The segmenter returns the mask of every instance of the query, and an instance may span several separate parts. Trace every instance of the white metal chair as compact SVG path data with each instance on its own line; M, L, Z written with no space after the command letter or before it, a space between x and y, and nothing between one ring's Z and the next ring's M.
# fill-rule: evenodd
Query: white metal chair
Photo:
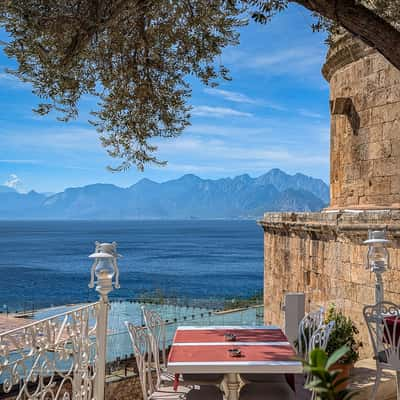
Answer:
M334 327L335 327L335 323L334 321L330 321L329 323L325 325L321 325L313 334L311 337L309 348L309 352L310 352L316 348L319 348L323 350L326 350L329 340L331 334Z
M324 321L324 310L321 306L317 311L311 312L305 315L301 321L299 325L298 336L298 352L301 357L307 358L311 349L311 341L312 337L317 330L323 325Z
M269 377L268 374L260 374L258 377L257 374L243 374L245 379L247 375L254 380L244 386L240 394L240 400L290 400L295 398L295 394L288 384L283 374L271 374ZM311 337L307 336L308 340L306 346L309 353L315 348L319 348L326 350L330 335L334 327L335 323L332 321L325 325L321 325L312 333ZM311 376L306 376L306 383L310 382ZM313 394L311 398L314 399L315 395ZM316 327L313 323L312 327ZM308 319L308 316L304 317Z
M143 400L152 400L165 399L176 400L185 399L185 389L187 392L191 389L188 388L174 392L172 387L163 388L153 381L152 370L153 372L152 363L152 351L147 329L143 327L137 327L127 322L126 324L133 348L140 380L143 398Z
M305 315L299 324L298 337L298 346L299 354L304 357L308 355L311 343L311 339L315 331L322 326L324 318L324 308L318 310ZM280 383L284 384L287 383L286 378L284 374L241 374L240 377L244 383Z
M168 386L158 385L156 376L156 383L153 379L153 370L152 355L153 353L149 335L146 327L137 327L130 323L126 322L133 348L138 370L142 390L143 400L222 400L222 394L217 388L212 386L200 387L200 389L193 389L183 386L179 386L175 392L173 386Z
M332 331L335 325L335 321L330 321L328 324L320 326L313 334L309 342L308 350L309 352L307 358L314 348L319 348L323 350L326 350L329 340ZM312 375L308 374L306 377L306 383L309 383L311 381ZM316 395L313 391L311 399L316 399Z
M154 362L158 364L157 370L159 371L158 379L158 383L164 382L173 381L174 377L167 373L166 366L167 366L166 349L166 334L165 323L161 317L157 312L149 310L142 306L142 310L144 318L145 325L148 329L153 353ZM224 376L223 374L182 374L183 384L188 385L214 385L219 386L223 380Z
M167 363L166 352L166 330L165 323L159 314L153 311L149 310L142 306L142 310L145 324L149 337L151 349L153 355L153 359L157 373L157 384L159 385L163 382L173 382L174 378L172 375L167 373L166 368Z
M397 399L400 400L400 310L400 305L385 301L374 305L368 305L363 308L363 313L368 329L374 352L374 357L376 361L376 378L371 400L375 400L380 382L383 368L396 371L397 383Z

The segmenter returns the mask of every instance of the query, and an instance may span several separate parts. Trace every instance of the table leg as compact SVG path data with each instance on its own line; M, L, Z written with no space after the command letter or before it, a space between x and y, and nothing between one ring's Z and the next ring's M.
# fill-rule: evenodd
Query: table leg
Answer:
M227 400L239 400L239 394L240 382L238 378L238 374L234 373L229 373L225 375L225 377L228 391L227 396Z

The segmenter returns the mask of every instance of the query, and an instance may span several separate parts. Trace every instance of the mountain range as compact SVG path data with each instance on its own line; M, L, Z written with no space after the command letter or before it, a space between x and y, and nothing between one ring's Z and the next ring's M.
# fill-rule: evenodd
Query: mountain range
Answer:
M321 180L301 174L289 175L278 169L273 169L255 179L246 174L235 177L214 180L202 179L195 175L187 174L178 179L159 183L147 179L143 179L129 187L123 188L110 184L94 184L82 187L68 188L62 192L51 195L34 192L20 193L13 189L5 186L0 186L0 219L154 219L194 219L239 218L254 218L262 216L266 211L318 211L329 202L329 187Z

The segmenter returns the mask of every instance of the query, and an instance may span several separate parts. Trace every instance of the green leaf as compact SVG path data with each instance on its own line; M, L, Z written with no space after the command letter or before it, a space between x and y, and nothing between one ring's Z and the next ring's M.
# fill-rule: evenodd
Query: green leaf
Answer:
M338 361L350 350L349 347L345 346L343 346L337 350L331 355L327 361L326 366L328 368L330 367Z
M317 348L313 350L310 355L310 361L311 365L316 366L320 368L324 368L326 364L328 357L326 353L326 352L319 348Z
M317 395L316 399L323 400L349 400L354 397L353 392L348 389L337 391L339 385L347 381L347 378L338 378L341 372L340 368L330 371L328 366L331 366L346 353L346 347L344 347L335 352L329 359L327 353L327 352L321 349L314 349L310 354L308 363L304 360L305 369L311 376L311 380L305 387Z

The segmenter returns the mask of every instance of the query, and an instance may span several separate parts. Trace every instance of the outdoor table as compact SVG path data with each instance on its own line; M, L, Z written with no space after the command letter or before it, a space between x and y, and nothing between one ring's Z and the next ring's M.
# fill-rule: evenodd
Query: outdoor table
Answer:
M399 341L400 337L400 317L396 316L384 316L384 328L383 341L388 344L394 346L398 346Z
M227 400L238 400L240 383L238 374L245 373L252 373L295 374L303 371L301 362L294 359L296 355L293 348L280 328L272 326L253 327L249 326L217 326L195 327L183 326L177 328L172 346L169 354L167 368L171 374L203 374L224 373L228 389ZM240 349L241 353L240 357L234 357L229 353L228 349ZM226 332L236 336L236 341L226 341L225 336Z

